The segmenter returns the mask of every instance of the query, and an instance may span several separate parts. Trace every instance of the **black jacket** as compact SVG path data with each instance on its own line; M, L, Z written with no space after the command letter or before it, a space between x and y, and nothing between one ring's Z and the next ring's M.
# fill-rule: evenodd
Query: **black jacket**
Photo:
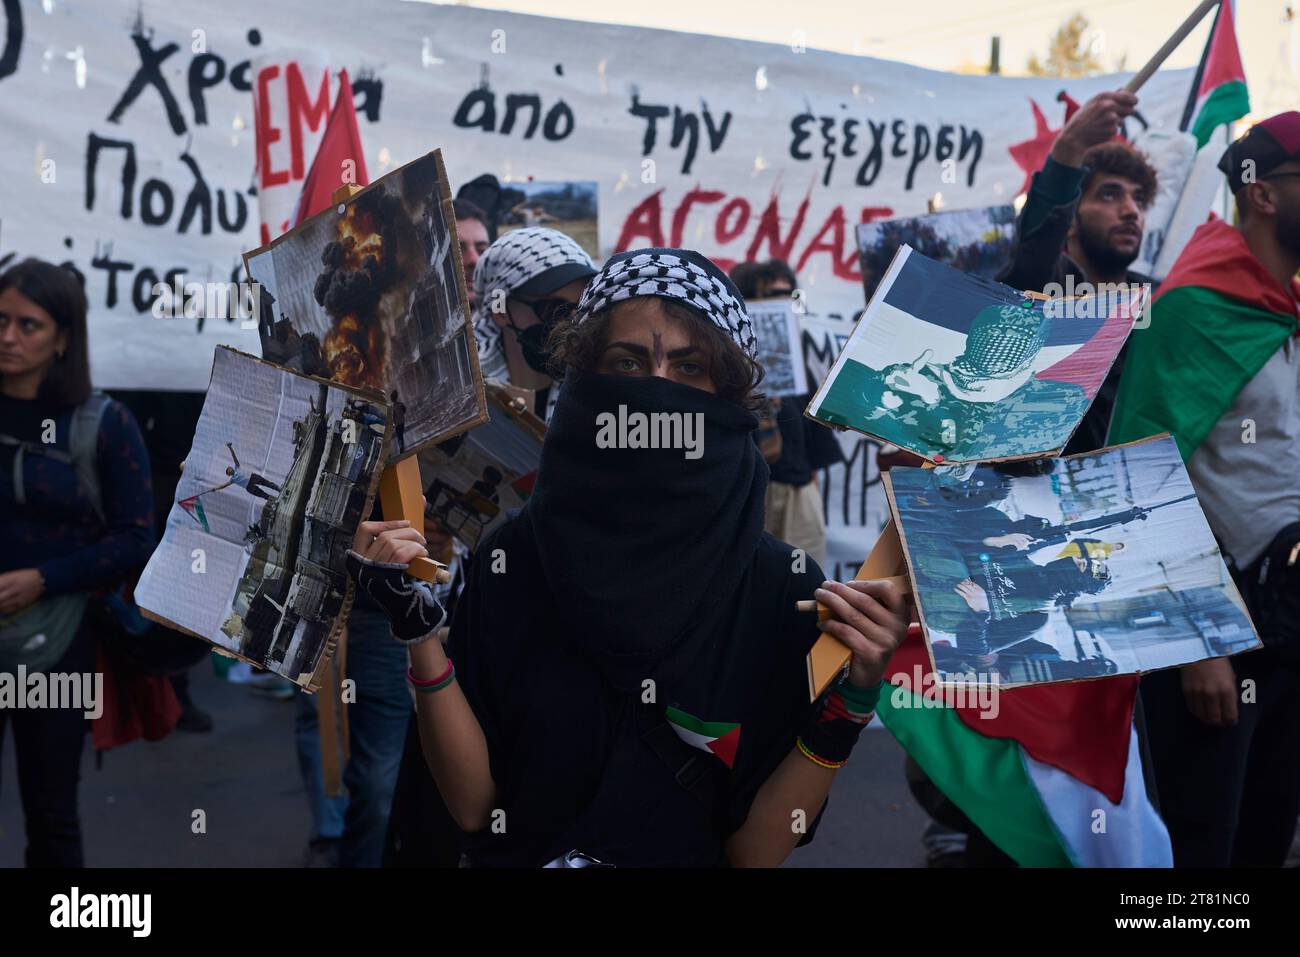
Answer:
M836 434L829 428L804 416L803 412L809 401L809 395L782 398L776 421L782 437L781 456L770 467L770 481L802 487L811 482L816 472L844 460Z
M1069 289L1071 276L1075 286L1088 280L1083 270L1064 250L1067 235L1075 214L1086 169L1070 167L1057 162L1049 156L1041 170L1035 174L1024 206L1017 221L1010 261L997 276L998 281L1022 290L1041 291L1052 282ZM1104 448L1127 346L1117 357L1084 419L1065 448L1064 454L1075 454ZM1129 270L1125 276L1126 283L1158 285L1149 276Z

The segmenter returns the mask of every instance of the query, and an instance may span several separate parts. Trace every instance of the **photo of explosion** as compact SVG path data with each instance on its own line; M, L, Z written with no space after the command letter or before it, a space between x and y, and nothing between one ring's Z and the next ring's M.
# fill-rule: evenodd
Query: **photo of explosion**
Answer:
M438 150L392 172L338 206L331 207L270 244L244 256L249 278L262 284L259 331L264 359L293 370L381 393L393 410L398 432L388 460L402 457L482 423L487 416L475 345L467 319L466 300L445 170Z
M321 357L332 379L350 385L384 390L387 338L382 332L379 304L385 292L397 283L396 224L404 213L400 200L384 191L373 191L360 195L336 221L337 238L327 243L321 254L322 270L314 285L314 299L335 321L321 343Z

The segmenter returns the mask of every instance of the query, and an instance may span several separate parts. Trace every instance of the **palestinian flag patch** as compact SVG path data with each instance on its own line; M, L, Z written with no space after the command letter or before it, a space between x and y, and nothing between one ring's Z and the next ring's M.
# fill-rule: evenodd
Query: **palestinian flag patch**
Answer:
M669 706L666 710L666 716L675 733L690 746L713 753L730 769L734 766L741 730L740 723L703 721L677 708Z

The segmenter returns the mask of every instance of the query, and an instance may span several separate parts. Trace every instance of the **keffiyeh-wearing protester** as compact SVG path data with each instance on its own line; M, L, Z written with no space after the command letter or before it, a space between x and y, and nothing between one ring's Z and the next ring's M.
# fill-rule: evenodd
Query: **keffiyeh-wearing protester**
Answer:
M514 230L497 239L480 258L474 277L475 314L473 323L483 377L511 381L516 386L541 391L550 387L544 343L554 325L576 302L583 285L596 271L589 256L573 239L556 230L538 227ZM545 411L547 395L538 404Z
M906 632L903 599L888 583L823 584L819 568L761 530L767 470L751 438L757 379L753 333L741 299L725 275L697 252L657 249L616 255L590 284L573 318L559 325L548 346L566 377L545 443L538 483L524 510L482 544L453 617L449 661L435 641L416 644L411 659L425 756L450 810L467 833L467 854L474 865L561 866L592 860L619 866L777 865L812 831L833 779L874 708L885 663ZM808 703L805 655L819 634L815 618L797 613L795 602L814 596L825 602L838 618L821 626L854 649L849 674L814 705ZM414 530L367 522L354 547L364 555L402 562L424 551ZM667 424L652 443L637 422ZM790 826L803 811L809 833Z

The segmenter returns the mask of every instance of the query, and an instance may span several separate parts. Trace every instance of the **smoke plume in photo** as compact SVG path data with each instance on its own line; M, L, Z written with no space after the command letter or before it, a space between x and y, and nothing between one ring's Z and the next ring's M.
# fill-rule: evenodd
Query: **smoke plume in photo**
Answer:
M420 256L414 254L414 235L401 199L378 187L362 194L348 205L336 225L337 238L328 243L321 252L322 271L315 281L314 296L334 322L321 343L321 357L331 378L349 385L387 391L385 383L389 341L396 322L404 315L411 286L418 278Z

